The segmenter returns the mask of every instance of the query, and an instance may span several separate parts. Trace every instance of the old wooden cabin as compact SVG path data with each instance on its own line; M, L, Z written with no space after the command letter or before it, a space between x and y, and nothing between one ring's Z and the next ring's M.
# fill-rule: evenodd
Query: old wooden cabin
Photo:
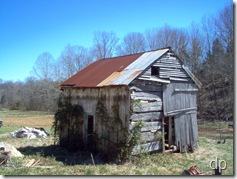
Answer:
M133 147L130 150L130 154L135 154L141 152L145 152L164 151L172 146L176 146L180 152L193 151L197 146L198 133L197 124L197 106L196 99L198 88L202 85L195 77L183 64L182 60L173 52L171 48L165 48L137 54L98 60L76 74L61 84L61 88L63 92L64 96L70 96L70 104L80 106L83 114L76 118L72 116L70 124L61 126L59 137L61 145L70 145L76 148L83 148L90 147L104 153L115 153L127 146ZM139 140L131 141L133 134L139 135Z

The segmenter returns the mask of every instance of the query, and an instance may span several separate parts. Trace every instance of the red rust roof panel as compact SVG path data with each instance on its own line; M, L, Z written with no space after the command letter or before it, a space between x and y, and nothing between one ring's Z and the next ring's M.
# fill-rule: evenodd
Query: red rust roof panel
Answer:
M123 71L126 67L132 63L144 53L138 53L140 54L136 54L118 57L105 59L98 60L88 66L82 70L77 73L73 76L61 84L61 86L65 86L70 85L74 87L95 87L113 73L115 72L119 72Z

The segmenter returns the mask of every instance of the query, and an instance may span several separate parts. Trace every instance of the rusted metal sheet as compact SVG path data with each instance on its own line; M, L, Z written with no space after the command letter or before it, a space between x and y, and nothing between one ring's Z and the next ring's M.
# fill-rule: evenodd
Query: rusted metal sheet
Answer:
M133 80L156 60L169 50L168 48L142 53L130 55L118 57L106 59L98 60L76 74L60 85L64 88L68 86L75 87L94 87L114 85L127 85Z
M184 170L182 174L180 175L212 175L212 172L205 172L200 169L199 169L197 165L195 165L191 166L188 170Z
M170 49L167 48L165 49L163 49L155 51L147 52L142 55L135 61L129 65L124 69L125 73L119 77L116 81L113 82L113 85L117 85L122 84L127 85L134 79L144 70L148 67L156 60L159 58Z
M108 77L100 83L96 86L108 86L112 84L118 79L125 74L127 74L125 73L129 70L124 70L121 72L115 72L113 73ZM135 71L129 78L133 79L143 71L141 70L137 70L139 71Z
M88 66L61 84L61 87L67 87L67 84L74 84L73 88L74 87L95 87L111 75L115 72L122 72L126 67L132 63L142 55L144 53L138 53L140 54L136 54L106 59L98 60Z
M97 87L103 86L107 86L112 84L114 80L118 78L118 77L122 75L123 72L113 72L111 75L98 84Z

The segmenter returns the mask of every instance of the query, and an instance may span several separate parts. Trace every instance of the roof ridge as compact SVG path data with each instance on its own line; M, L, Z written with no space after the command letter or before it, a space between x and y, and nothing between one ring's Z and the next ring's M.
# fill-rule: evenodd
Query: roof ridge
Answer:
M97 60L105 60L118 58L130 56L141 54L147 53L148 52L152 52L160 50L169 49L171 49L171 47L169 46L165 47L152 50L146 51L141 52L137 53L124 55L112 57L99 59Z
M140 52L138 53L130 54L118 56L106 58L98 59L99 60L105 60L118 58L130 56L141 54L145 53L147 52Z

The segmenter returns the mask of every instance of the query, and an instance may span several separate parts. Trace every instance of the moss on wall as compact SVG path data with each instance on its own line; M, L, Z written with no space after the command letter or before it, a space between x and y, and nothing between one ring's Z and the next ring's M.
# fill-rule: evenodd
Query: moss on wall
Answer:
M83 108L79 105L72 105L71 102L71 96L70 94L66 96L62 93L59 98L58 103L58 109L55 114L54 117L53 127L54 133L54 137L59 144L71 150L76 150L83 147L84 146L83 141L82 139L81 141L83 131L83 119L84 113ZM80 141L81 142L74 142L76 141Z

